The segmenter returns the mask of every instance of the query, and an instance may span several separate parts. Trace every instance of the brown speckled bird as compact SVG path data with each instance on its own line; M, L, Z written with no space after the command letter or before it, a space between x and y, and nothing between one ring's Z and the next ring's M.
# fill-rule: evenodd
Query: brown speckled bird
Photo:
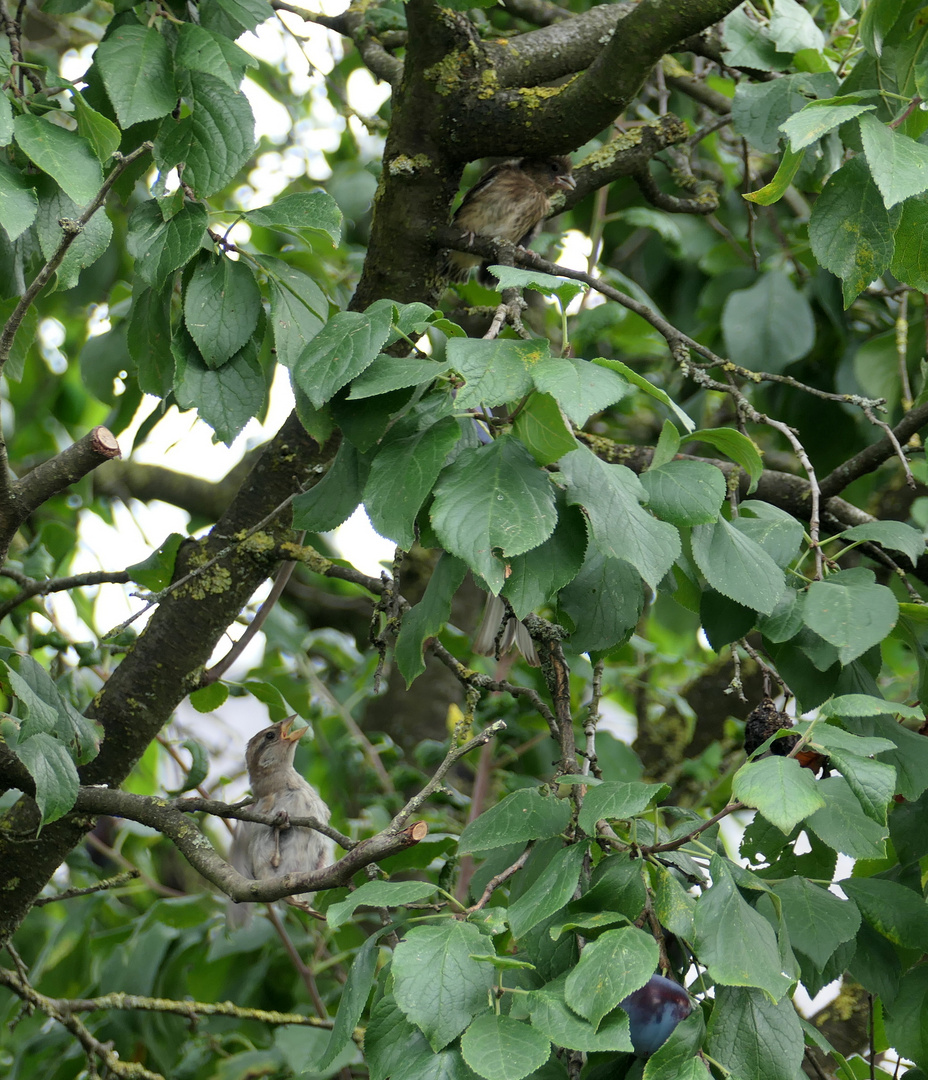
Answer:
M559 190L570 190L577 186L571 173L572 165L568 156L558 156L539 159L525 158L504 162L491 167L466 194L452 221L467 234L505 240L524 246L534 237L551 208L550 197ZM465 282L475 267L479 267L478 279L485 284L494 284L487 271L487 264L478 256L456 251L450 252L443 271L452 282Z
M242 821L236 827L230 853L230 863L244 876L259 880L318 869L331 861L332 845L328 838L315 830L303 827L289 827L289 818L310 817L328 823L330 810L313 787L294 769L293 763L297 742L309 728L292 729L295 716L257 732L247 744L246 761L254 801L250 807L261 813L280 816L281 827ZM250 922L253 904L230 904L226 914L231 929L243 926ZM311 892L299 897L287 897L287 902L306 910L312 910L306 902Z

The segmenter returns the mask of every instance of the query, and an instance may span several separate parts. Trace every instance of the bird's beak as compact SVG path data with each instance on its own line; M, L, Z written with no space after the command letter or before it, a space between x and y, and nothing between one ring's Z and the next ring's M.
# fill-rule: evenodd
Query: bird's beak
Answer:
M310 729L306 726L293 730L294 721L298 718L295 713L294 715L286 719L281 726L281 734L282 738L288 741L295 742L302 738L305 733Z
M577 186L575 178L569 174L562 174L557 177L556 181L557 185L565 190L574 190Z

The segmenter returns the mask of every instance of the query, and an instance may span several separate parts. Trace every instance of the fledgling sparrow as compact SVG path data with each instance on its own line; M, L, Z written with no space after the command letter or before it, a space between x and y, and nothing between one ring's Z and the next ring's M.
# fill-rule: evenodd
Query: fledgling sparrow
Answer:
M537 159L525 158L503 162L491 167L466 194L452 221L472 238L476 235L505 240L524 246L533 239L550 210L550 196L559 190L570 190L576 187L570 159L564 156ZM475 267L479 267L478 278L483 284L492 284L485 262L478 256L454 250L448 254L443 273L453 282L465 282Z
M332 842L326 836L312 829L287 825L290 818L313 817L325 823L329 820L330 810L313 787L294 769L293 763L297 742L309 728L293 729L294 716L257 732L249 741L246 750L246 763L254 801L250 807L263 814L280 816L282 827L243 821L239 821L233 836L229 860L233 867L246 877L262 879L318 869L330 862L332 857ZM227 921L230 928L246 926L251 918L253 905L249 903L236 904L230 901L227 911ZM303 910L312 910L306 902L311 893L285 899Z

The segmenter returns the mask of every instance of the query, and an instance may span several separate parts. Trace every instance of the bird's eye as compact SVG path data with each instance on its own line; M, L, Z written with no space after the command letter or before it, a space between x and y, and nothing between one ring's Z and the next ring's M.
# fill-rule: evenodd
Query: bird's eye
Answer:
M275 737L275 732L272 730L268 730L265 734L265 741L272 741Z

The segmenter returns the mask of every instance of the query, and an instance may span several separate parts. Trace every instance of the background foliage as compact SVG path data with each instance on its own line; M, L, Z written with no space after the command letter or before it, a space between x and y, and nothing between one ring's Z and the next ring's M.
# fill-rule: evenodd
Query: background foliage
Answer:
M0 406L0 688L0 932L6 948L0 1061L9 1076L369 1076L373 1078L676 1077L922 1076L928 1065L924 684L926 677L924 401L928 24L915 0L619 3L358 4L333 17L257 0L102 5L63 0L12 8L0 0ZM255 730L294 711L314 721L315 741L297 762L332 808L344 859L294 886L246 883L223 860L232 810L206 803L236 771L212 714L232 698L252 702ZM457 188L477 178L476 158L573 152L577 185L549 227L571 236L563 266L549 235L529 254L476 238L472 247L498 266L502 296L473 282L444 293L441 248L465 243L447 224ZM621 1001L659 968L685 978L698 1007L647 1063L634 1057ZM136 460L181 414L245 454L219 482L193 459L186 475ZM188 535L151 535L150 557L127 567L116 544L85 557L96 519L110 524L147 502L185 510ZM502 596L533 634L541 667L471 654L483 587ZM336 557L324 535L361 505L398 556L375 578ZM219 894L269 901L310 886L327 921L275 916L229 936ZM259 451L238 436L290 383L296 410ZM109 625L100 588L141 589L148 625ZM742 751L744 721L758 705L773 718L752 761ZM841 979L840 997L806 1020L791 1000ZM787 707L799 720L789 754L766 754ZM617 716L634 723L631 748L608 730ZM392 92L373 116L371 74Z

